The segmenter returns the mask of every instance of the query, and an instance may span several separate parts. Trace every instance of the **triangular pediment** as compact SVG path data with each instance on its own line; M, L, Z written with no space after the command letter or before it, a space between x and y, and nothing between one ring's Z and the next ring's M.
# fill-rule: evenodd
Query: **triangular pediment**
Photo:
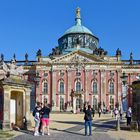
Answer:
M68 54L62 56L53 60L52 62L55 63L70 63L68 62L73 63L77 62L86 63L98 62L102 62L106 61L102 59L97 56L95 56L91 54L89 54L85 52L78 50L79 51L75 51Z

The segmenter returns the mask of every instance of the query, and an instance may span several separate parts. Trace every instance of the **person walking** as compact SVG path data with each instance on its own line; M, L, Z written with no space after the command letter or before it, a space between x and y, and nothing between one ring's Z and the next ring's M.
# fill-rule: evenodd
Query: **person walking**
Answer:
M51 120L49 120L51 109L50 110L50 105L47 105L47 103L44 103L44 106L41 111L42 115L42 135L44 135L44 130L46 125L47 129L47 135L50 135L49 126L49 121Z
M93 118L95 115L95 110L96 109L92 108L92 112Z
M88 108L84 107L84 110L83 110L85 114L84 116L85 124L85 136L87 136L87 130L89 126L89 136L93 135L92 134L92 115L93 113L90 105L88 105Z
M119 112L117 108L115 108L114 113L115 118L117 121L118 117L118 114Z
M101 115L102 110L101 112L101 108L98 109L99 119Z
M122 120L122 118L123 112L121 108L119 112L120 114L120 120Z
M40 112L40 122L38 130L40 134L42 131L42 114L41 110L42 112L43 103L40 103L39 105L40 109L39 114Z
M127 126L130 125L131 125L132 110L131 107L129 107L126 113L127 122Z

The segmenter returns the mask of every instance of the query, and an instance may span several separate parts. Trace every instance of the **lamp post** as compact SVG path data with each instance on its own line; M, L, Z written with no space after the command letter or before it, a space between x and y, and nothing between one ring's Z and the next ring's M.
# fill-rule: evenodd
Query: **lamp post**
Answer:
M123 71L123 73L121 77L120 77L124 86L125 86L127 82L127 79L128 75L127 77ZM116 128L116 130L120 130L120 119L121 118L117 117ZM121 112L122 110L122 100L120 95L119 97L119 106Z
M124 71L121 77L120 77L122 81L122 82L124 86L127 82L127 79L128 77L125 73Z
M121 77L120 77L122 81L122 89L121 102L123 104L123 100L126 99L127 95L127 88L126 90L127 79L128 77L125 73L124 71ZM126 107L123 106L123 108L126 112L127 107L125 106Z

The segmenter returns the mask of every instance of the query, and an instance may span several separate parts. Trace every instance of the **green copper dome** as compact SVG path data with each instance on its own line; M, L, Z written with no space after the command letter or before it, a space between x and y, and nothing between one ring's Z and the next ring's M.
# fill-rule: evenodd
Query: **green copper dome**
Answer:
M91 31L87 28L84 26L80 25L77 25L73 26L67 30L65 31L64 35L72 33L85 33L93 35Z
M76 12L76 16L75 21L76 21L75 25L70 28L69 29L65 31L64 35L74 33L85 33L93 35L91 31L87 28L86 27L81 25L81 19L80 12L80 8L77 8Z

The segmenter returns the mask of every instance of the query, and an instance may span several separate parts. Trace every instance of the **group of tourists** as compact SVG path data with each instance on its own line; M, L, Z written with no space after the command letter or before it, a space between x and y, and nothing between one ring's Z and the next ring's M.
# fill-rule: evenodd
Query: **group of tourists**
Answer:
M92 121L94 116L95 110L94 112L90 105L87 106L85 106L84 109L85 117L84 115L85 125L85 134L87 137L87 130L89 126L89 135L92 135ZM126 112L127 126L130 125L131 125L132 110L130 106ZM122 109L118 110L116 107L113 112L114 112L115 119L117 120L120 114L120 120L122 120L123 113ZM101 115L101 113L102 111L100 107L98 110L99 118Z
M130 106L126 112L125 118L127 119L127 126L131 124L132 110ZM114 110L114 114L116 121L118 118L120 114L120 120L122 120L122 117L123 113L122 109L118 110L116 107Z
M35 108L33 112L33 115L35 123L34 136L44 135L45 127L47 128L47 134L50 135L49 128L49 120L51 109L49 104L45 103L43 104L38 102L36 107Z
M34 110L33 113L35 123L34 136L44 135L45 127L47 128L47 135L50 135L49 128L49 120L51 109L50 105L49 105L46 103L43 104L38 102L37 105ZM90 137L92 134L92 122L95 112L95 111L92 107L91 109L91 105L84 105L84 110L83 108L84 116L85 124L84 122L85 130L85 136L89 135ZM126 112L127 124L128 125L130 125L131 124L132 110L130 106ZM118 119L119 113L120 115L120 119L122 119L122 115L123 113L122 111L117 109L116 107L113 112L116 120ZM101 115L101 113L102 111L100 107L98 110L99 118ZM89 133L88 131L89 128Z

